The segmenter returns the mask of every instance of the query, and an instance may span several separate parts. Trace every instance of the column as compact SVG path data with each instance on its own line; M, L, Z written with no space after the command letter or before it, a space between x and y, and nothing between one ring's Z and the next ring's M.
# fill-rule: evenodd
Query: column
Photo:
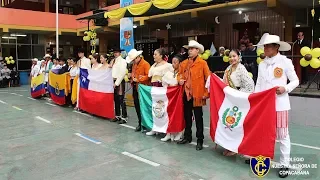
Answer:
M50 10L49 11L50 4L49 0L45 0L45 12L49 12Z

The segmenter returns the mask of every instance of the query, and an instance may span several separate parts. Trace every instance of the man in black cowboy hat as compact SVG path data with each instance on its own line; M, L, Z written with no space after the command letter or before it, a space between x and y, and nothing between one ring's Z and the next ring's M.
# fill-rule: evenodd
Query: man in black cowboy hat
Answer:
M122 124L127 123L127 112L126 105L124 100L125 90L125 83L124 76L125 78L127 68L127 64L125 60L121 57L121 53L123 50L118 47L114 48L113 49L114 60L111 62L112 68L112 76L114 80L114 94L115 110L116 116L114 120L113 118L113 122L117 122L117 120L119 124ZM120 106L121 108L121 113L120 110Z

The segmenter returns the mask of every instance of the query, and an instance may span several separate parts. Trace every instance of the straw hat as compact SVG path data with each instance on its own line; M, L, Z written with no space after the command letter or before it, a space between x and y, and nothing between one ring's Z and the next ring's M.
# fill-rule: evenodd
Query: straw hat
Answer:
M37 58L33 58L32 61L36 61L37 63L38 59Z
M190 40L188 45L184 45L183 47L187 49L191 48L195 48L199 49L199 54L202 54L204 51L204 46L196 41L194 40Z
M126 58L126 62L129 64L130 63L137 57L143 53L144 52L140 50L140 51L135 50L137 49L134 49L130 50L127 57Z
M48 54L47 54L42 58L46 59L44 58L52 58L52 56Z
M280 45L279 50L280 51L287 51L291 50L291 45L289 43L282 41L280 41L280 37L276 35L271 35L267 33L265 33L261 38L261 39L257 45L254 46L263 47L263 46L268 44L272 44L274 43Z

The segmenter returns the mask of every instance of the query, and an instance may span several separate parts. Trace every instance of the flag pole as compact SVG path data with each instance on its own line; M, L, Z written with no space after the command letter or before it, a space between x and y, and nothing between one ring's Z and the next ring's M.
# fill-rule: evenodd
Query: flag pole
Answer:
M59 24L59 11L58 4L58 0L56 0L56 58L59 58L59 26L58 28Z

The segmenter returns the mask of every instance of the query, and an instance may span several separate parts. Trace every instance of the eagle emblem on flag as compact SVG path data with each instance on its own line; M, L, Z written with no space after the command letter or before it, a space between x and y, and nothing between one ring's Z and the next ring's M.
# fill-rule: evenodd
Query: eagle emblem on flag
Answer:
M165 112L165 105L164 101L160 100L158 101L154 104L153 105L152 109L154 114L157 118L162 118L164 116Z
M232 108L228 108L224 111L222 119L223 123L226 127L224 128L228 128L231 132L232 130L232 129L238 125L242 115L242 112L238 112L239 110L240 109L236 106L235 106L231 109Z
M55 90L56 95L58 95L59 97L60 92L58 83L56 83Z

